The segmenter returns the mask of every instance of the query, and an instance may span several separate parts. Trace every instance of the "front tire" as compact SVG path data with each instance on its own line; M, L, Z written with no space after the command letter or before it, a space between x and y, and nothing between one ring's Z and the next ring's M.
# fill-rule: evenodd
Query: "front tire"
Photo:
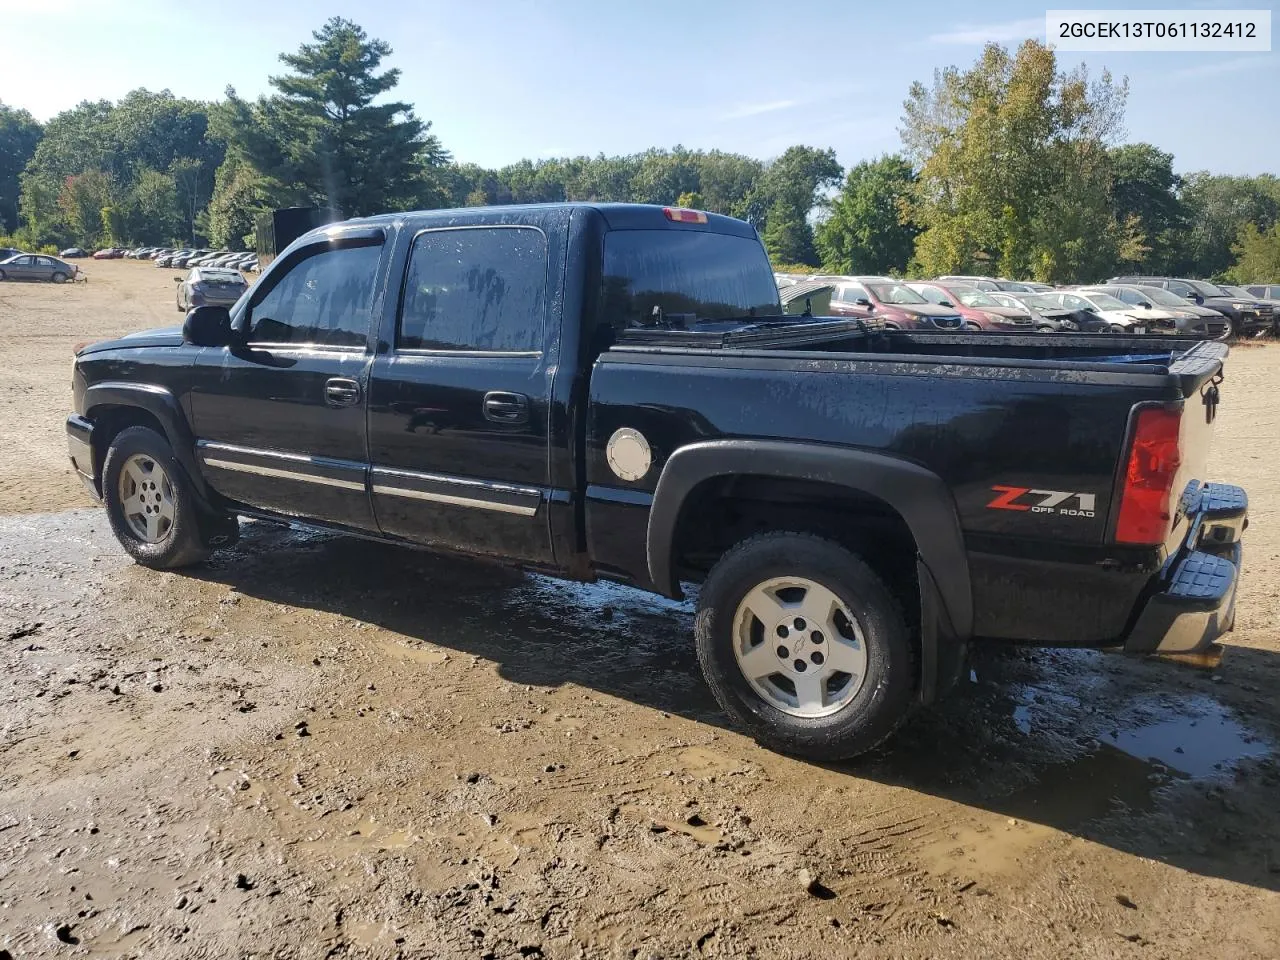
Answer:
M200 513L191 484L166 439L150 428L138 426L125 429L116 436L107 452L103 472L102 490L109 520L116 538L138 564L154 569L170 569L195 564L207 558L210 552L202 534Z
M65 273L57 272L52 275L51 279L53 283L58 284L65 283L68 278Z
M755 536L738 544L720 559L702 586L695 626L697 653L706 681L723 709L759 742L775 750L815 760L839 760L868 752L891 735L908 713L913 697L915 656L903 614L886 585L862 560L838 544L809 534L782 532Z

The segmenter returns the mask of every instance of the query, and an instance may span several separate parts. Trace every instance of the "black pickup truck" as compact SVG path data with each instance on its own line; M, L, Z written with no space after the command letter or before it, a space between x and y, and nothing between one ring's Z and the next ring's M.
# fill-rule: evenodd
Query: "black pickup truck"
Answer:
M575 579L610 578L673 598L699 583L695 644L707 681L727 713L765 744L828 760L855 755L885 739L915 704L930 703L958 672L970 641L1006 640L1163 654L1205 651L1232 623L1246 498L1239 487L1202 482L1206 453L1220 398L1225 344L1177 338L885 331L872 319L782 317L768 258L750 224L702 212L632 205L555 204L388 215L325 226L294 241L233 308L197 307L179 329L138 334L80 349L74 367L74 414L66 421L73 466L105 504L118 540L140 564L163 569L197 562L238 534L237 517L307 523L330 530L489 557Z

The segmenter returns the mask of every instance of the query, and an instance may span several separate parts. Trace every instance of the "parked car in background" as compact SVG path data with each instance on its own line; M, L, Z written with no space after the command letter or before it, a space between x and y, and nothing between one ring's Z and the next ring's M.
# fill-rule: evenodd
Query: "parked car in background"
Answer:
M1020 319L1009 316L984 292L958 284L944 284L940 282L910 281L906 284L931 303L943 307L954 308L959 312L966 328L972 330L998 330L1009 331L1030 326L1032 321L1029 313Z
M0 260L6 260L12 257L20 255L24 252L16 248L0 247Z
M1076 312L1080 319L1081 328L1087 332L1101 332L1141 334L1153 332L1154 328L1139 318L1139 309L1105 293L1072 290L1036 295ZM1162 312L1161 316L1165 322L1163 333L1173 332L1173 315Z
M62 283L75 278L78 272L78 267L53 256L30 254L20 254L0 262L0 280L4 281L13 280L44 281Z
M1263 300L1280 301L1280 283L1275 284L1269 284L1249 285L1244 288L1253 297Z
M1107 294L1133 307L1140 317L1156 311L1173 314L1175 331L1181 335L1202 336L1218 339L1225 338L1230 332L1230 324L1220 312L1194 304L1160 287L1129 285L1094 285L1074 288L1081 292L1088 293L1097 292Z
M1005 294L1014 297L1036 313L1037 325L1050 324L1056 332L1102 332L1107 327L1087 310L1084 304L1065 304L1055 297L1053 293L1028 293L1024 294Z
M176 295L177 310L184 312L194 307L208 305L232 306L249 286L239 271L210 267L197 267L190 270L185 278L175 278L179 285Z
M83 258L88 256L87 251L82 248L76 247L71 247L64 250L60 251L59 256L63 258ZM4 251L0 250L0 259L4 259L3 252Z
M830 315L839 317L882 318L886 329L917 330L935 329L964 330L963 318L955 307L946 307L931 303L904 282L878 277L854 277L837 282L830 306Z
M94 260L119 259L123 256L124 252L121 248L108 247L98 250L93 255Z
M1247 335L1269 330L1273 325L1276 314L1271 306L1251 298L1233 297L1224 290L1209 282L1182 278L1131 276L1122 276L1109 279L1108 284L1129 284L1161 287L1195 304L1215 310L1223 314L1231 324L1232 335Z
M1023 332L1031 332L1035 328L1033 312L1027 308L1015 302L1002 302L996 299L992 292L982 290L957 283L948 283L942 288L957 297L959 304L972 309L981 310L996 326L991 329L1010 329Z
M1058 332L1064 329L1057 304L1052 305L1054 316L1047 316L1040 310L1030 304L1028 299L1032 294L1017 294L1001 291L989 291L984 294L1001 307L1029 317L1036 332Z

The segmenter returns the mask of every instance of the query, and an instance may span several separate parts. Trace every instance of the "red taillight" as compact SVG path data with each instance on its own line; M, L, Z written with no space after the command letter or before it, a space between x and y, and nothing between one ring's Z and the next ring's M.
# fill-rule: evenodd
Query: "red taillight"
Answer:
M707 214L692 209L680 208L664 207L663 211L668 220L675 222L704 224L708 222Z
M1163 543L1169 532L1173 517L1172 490L1181 459L1179 444L1181 409L1153 408L1141 408L1137 413L1123 486L1115 536L1118 543L1152 545Z

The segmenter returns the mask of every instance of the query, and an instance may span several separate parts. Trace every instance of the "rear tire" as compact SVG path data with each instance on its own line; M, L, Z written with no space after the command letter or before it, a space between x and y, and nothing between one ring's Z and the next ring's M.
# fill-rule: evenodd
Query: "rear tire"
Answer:
M1052 326L1046 325L1041 325L1036 327L1036 332L1041 333L1052 333L1056 331Z
M208 557L210 550L202 533L201 516L191 484L166 439L149 427L128 427L116 436L107 452L103 471L102 490L109 520L116 538L138 564L154 569L171 569L199 563Z
M963 325L964 330L967 332L981 332L982 328L979 324L973 321L966 321Z
M0 270L0 281L3 281L7 279L5 272L2 270Z
M706 681L723 709L759 742L773 749L815 760L843 760L869 751L889 737L907 715L912 703L916 660L903 613L885 584L863 561L842 546L810 534L781 532L758 535L739 543L720 559L702 586L695 626L697 653Z

